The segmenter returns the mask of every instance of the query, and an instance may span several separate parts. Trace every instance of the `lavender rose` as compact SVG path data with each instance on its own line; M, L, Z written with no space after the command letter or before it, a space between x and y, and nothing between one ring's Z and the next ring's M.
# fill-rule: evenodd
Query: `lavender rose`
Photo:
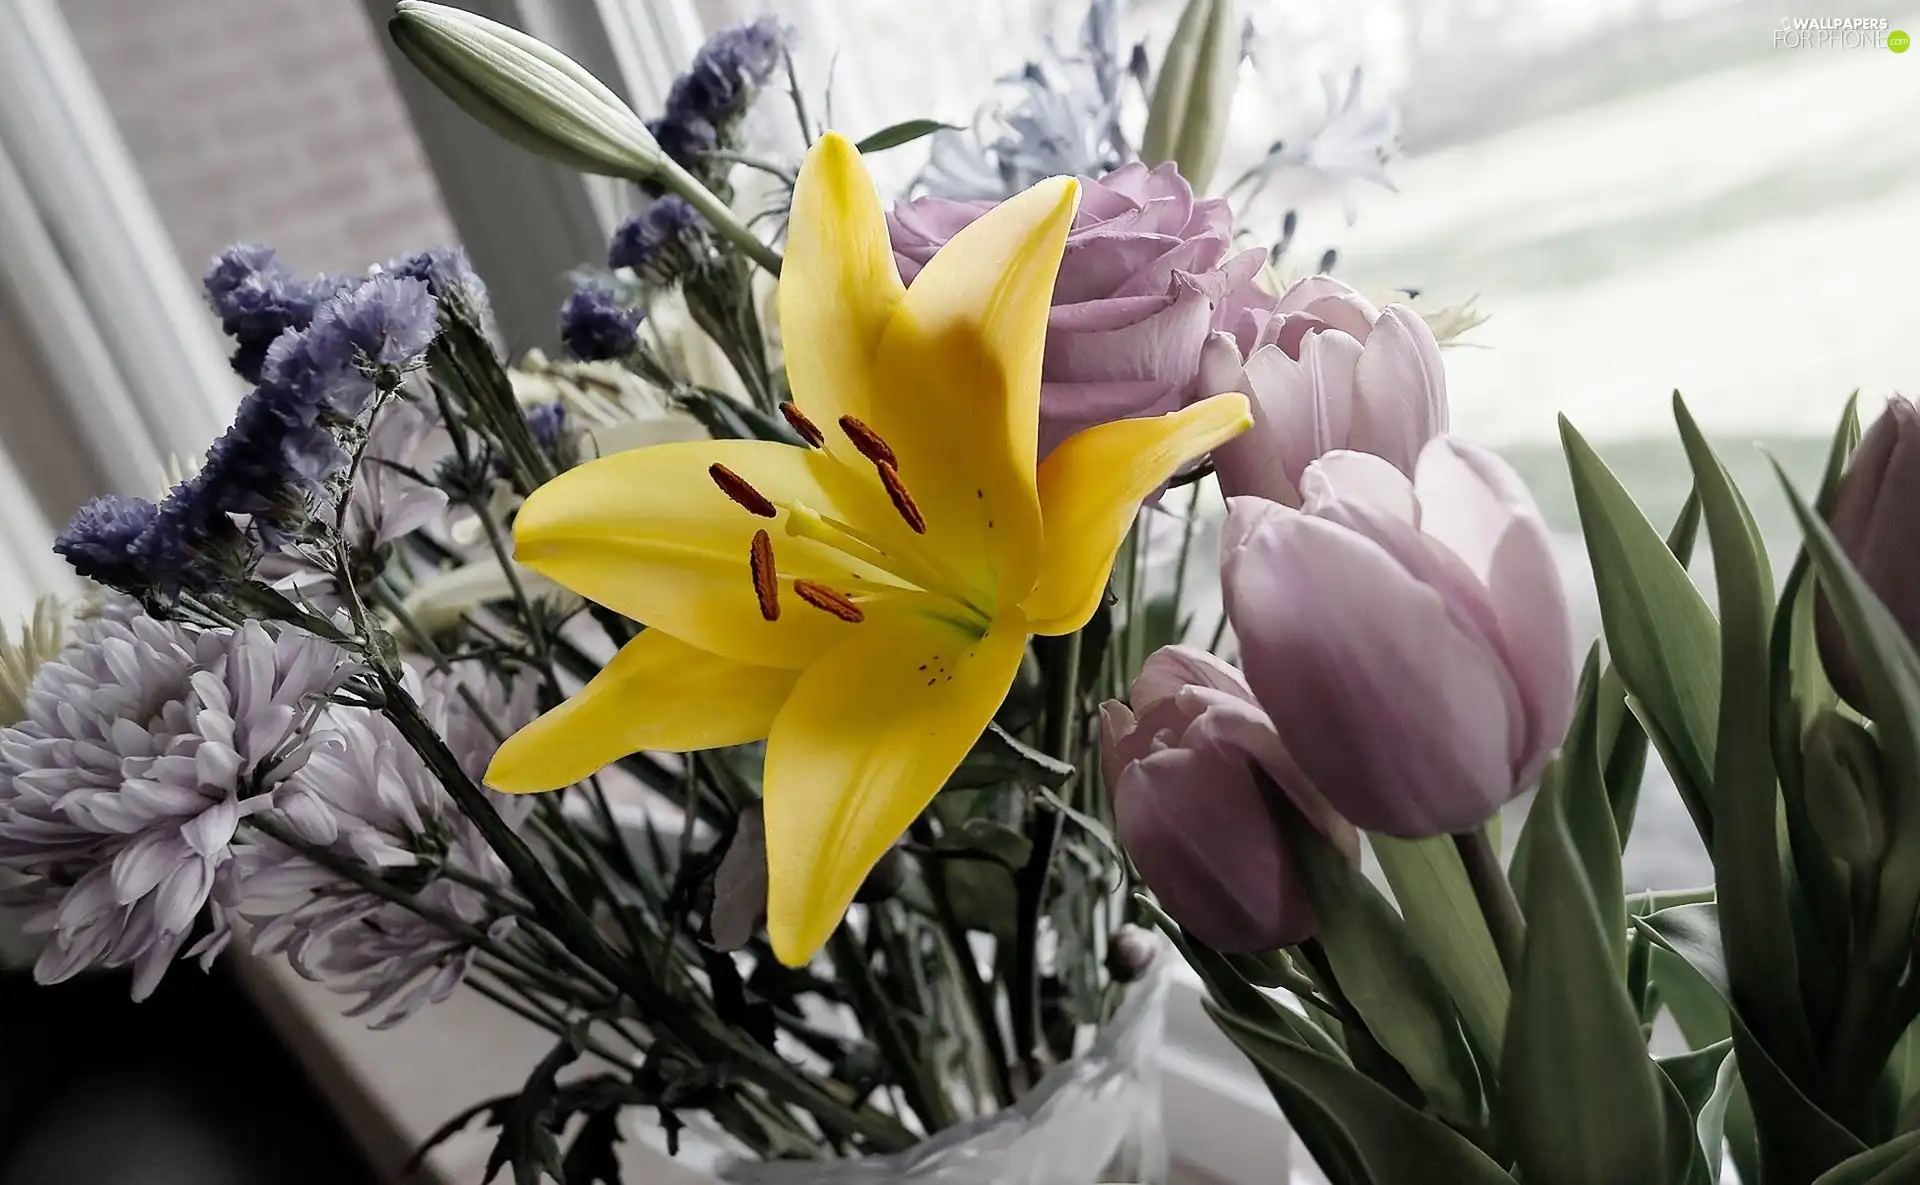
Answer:
M1224 199L1197 199L1171 163L1150 170L1135 162L1098 179L1082 179L1082 200L1068 240L1055 289L1044 360L1039 449L1041 456L1083 428L1119 419L1158 415L1177 409L1192 391L1203 347L1219 308L1262 303L1253 279L1262 263L1258 248L1230 256L1231 212ZM941 246L995 203L925 197L897 204L888 218L891 241L902 277L908 284Z

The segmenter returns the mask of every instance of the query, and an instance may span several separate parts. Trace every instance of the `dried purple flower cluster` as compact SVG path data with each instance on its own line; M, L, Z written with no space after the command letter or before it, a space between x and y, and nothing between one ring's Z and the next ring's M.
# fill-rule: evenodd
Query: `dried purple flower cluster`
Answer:
M691 205L677 196L667 196L655 200L639 213L629 216L617 229L609 245L608 266L614 268L630 268L651 284L665 288L686 277L699 263L706 236L706 222Z
M315 505L332 496L331 482L347 463L337 430L360 417L377 390L396 387L403 372L418 363L438 329L430 280L381 272L353 283L334 280L299 281L265 248L238 246L223 253L206 275L208 298L239 342L258 381L197 473L174 487L160 505L116 495L94 500L76 515L54 545L82 576L135 595L173 597L184 591L205 591L247 570L256 549L278 547L304 527ZM287 296L298 290L312 297L324 287L331 292L315 304ZM275 336L266 345L258 338L271 328ZM233 516L245 516L244 533Z
M561 336L570 353L584 361L600 361L617 359L631 352L637 344L637 331L643 316L642 310L624 305L613 288L597 280L587 280L576 286L559 310L559 325Z
M774 17L769 16L716 33L703 45L687 72L677 79L669 91L663 115L647 125L658 143L675 161L691 171L698 171L701 154L720 146L758 93L784 61L790 31Z

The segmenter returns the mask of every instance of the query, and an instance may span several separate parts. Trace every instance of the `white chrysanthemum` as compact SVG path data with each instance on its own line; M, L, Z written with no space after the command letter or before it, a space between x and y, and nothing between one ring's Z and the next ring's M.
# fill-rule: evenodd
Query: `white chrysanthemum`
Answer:
M311 758L278 794L271 817L303 840L376 872L425 903L501 941L514 925L483 892L443 874L448 866L472 880L504 889L511 883L507 871L425 764L386 718L366 709L335 707L330 711ZM443 1001L464 978L473 956L470 946L402 906L344 879L286 845L257 834L244 841L239 860L243 915L255 925L254 948L263 953L284 953L298 974L363 998L349 1013L360 1015L384 1009L375 1027L395 1026L426 1004ZM409 679L426 715L470 776L478 781L499 742L490 726L511 731L533 718L532 681L521 681L522 694L510 696L484 672L470 665L453 674ZM523 818L530 804L524 798L492 795L495 805L511 824Z
M30 875L26 894L46 907L34 925L52 936L35 969L40 982L57 982L91 966L134 968L134 998L150 995L211 899L213 928L193 952L210 959L228 939L231 842L240 820L268 804L275 789L309 754L308 732L323 699L354 672L335 646L290 631L277 638L256 622L239 631L203 630L137 617L124 621L101 619L85 627L82 643L39 668L26 698L26 719L0 732L0 864Z

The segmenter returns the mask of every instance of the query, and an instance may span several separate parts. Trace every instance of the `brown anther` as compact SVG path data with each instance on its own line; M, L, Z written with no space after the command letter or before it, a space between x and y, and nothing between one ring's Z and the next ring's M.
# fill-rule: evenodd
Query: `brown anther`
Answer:
M777 517L777 507L743 478L722 464L713 463L707 471L717 487L731 500L756 516L767 518Z
M876 463L876 467L888 494L898 512L914 532L920 534L926 534L926 521L923 514L906 489L895 466L888 463Z
M897 467L899 461L890 446L862 421L850 415L844 415L839 418L839 425L861 455L876 465Z
M768 621L775 621L779 618L778 583L771 540L768 532L763 529L756 532L751 547L750 567L753 585L762 615Z
M864 621L864 613L850 598L836 590L815 581L801 579L794 581L794 592L805 602L844 621L855 623Z
M823 433L792 401L780 403L779 409L790 426L801 439L808 445L815 448L823 447L825 440Z

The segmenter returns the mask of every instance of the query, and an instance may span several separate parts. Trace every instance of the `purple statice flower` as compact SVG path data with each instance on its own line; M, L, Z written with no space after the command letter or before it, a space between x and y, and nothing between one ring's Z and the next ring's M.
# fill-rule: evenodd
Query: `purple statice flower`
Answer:
M385 717L366 709L335 707L328 712L312 756L276 795L270 816L295 836L389 878L394 885L497 942L510 939L515 923L482 892L442 874L446 868L510 893L511 876L433 773ZM379 1012L375 1027L396 1026L422 1007L446 999L462 981L474 956L472 946L410 910L338 876L290 846L256 833L245 840L238 859L242 911L254 926L254 950L285 955L297 973L344 993L363 996L351 1015ZM478 781L498 744L494 728L510 732L533 719L533 683L525 679L511 692L475 664L463 664L446 674L408 672L409 689L468 775ZM516 827L531 806L526 798L490 794L497 810Z
M660 147L669 157L689 170L694 170L702 155L719 147L719 134L717 129L703 118L692 116L677 118L663 116L647 122L647 127Z
M464 249L457 246L445 246L425 250L390 260L383 270L397 276L416 279L425 282L437 302L463 304L478 316L483 316L490 307L488 289L473 268Z
M698 262L705 231L705 221L691 205L679 197L669 195L655 200L643 210L627 218L616 231L609 246L608 267L631 268L649 282L662 287L669 286L685 276Z
M284 332L303 329L311 322L320 304L339 290L344 281L330 277L302 278L281 262L270 247L237 243L217 256L202 280L210 307L220 317L223 330L237 343L230 365L249 382L257 382L269 348Z
M436 303L426 280L382 272L369 277L355 287L330 299L316 313L308 333L313 353L341 370L354 363L384 371L399 371L418 365L437 331Z
M787 31L776 17L766 15L754 21L719 31L704 43L687 72L678 78L669 90L666 106L669 117L699 117L716 126L745 112L758 89L765 85L782 63L787 47Z
M631 352L637 344L637 331L643 316L642 310L622 305L614 289L600 281L588 280L575 287L560 309L559 322L561 336L572 355L584 361L599 361L617 359Z
M60 982L89 967L133 968L135 999L150 995L204 913L211 930L189 953L209 962L229 940L235 907L233 841L241 820L271 805L282 783L306 763L312 752L311 729L322 701L358 671L336 647L292 630L275 636L257 622L238 631L204 630L136 616L128 621L101 620L85 625L81 642L38 671L27 694L27 719L0 732L0 865L27 875L24 895L42 907L32 926L52 936L34 971L40 983Z
M568 423L568 412L564 402L556 400L551 402L536 404L526 409L526 417L536 442L548 455L557 455L565 448Z
M769 16L716 33L700 48L687 72L679 77L670 88L662 117L648 125L664 151L684 167L695 168L700 154L719 145L723 135L746 112L760 88L764 86L783 62L790 32L776 17Z
M142 588L151 584L142 565L136 545L153 524L160 510L152 501L110 493L96 498L83 505L56 539L52 549L70 563L82 578L116 589Z

